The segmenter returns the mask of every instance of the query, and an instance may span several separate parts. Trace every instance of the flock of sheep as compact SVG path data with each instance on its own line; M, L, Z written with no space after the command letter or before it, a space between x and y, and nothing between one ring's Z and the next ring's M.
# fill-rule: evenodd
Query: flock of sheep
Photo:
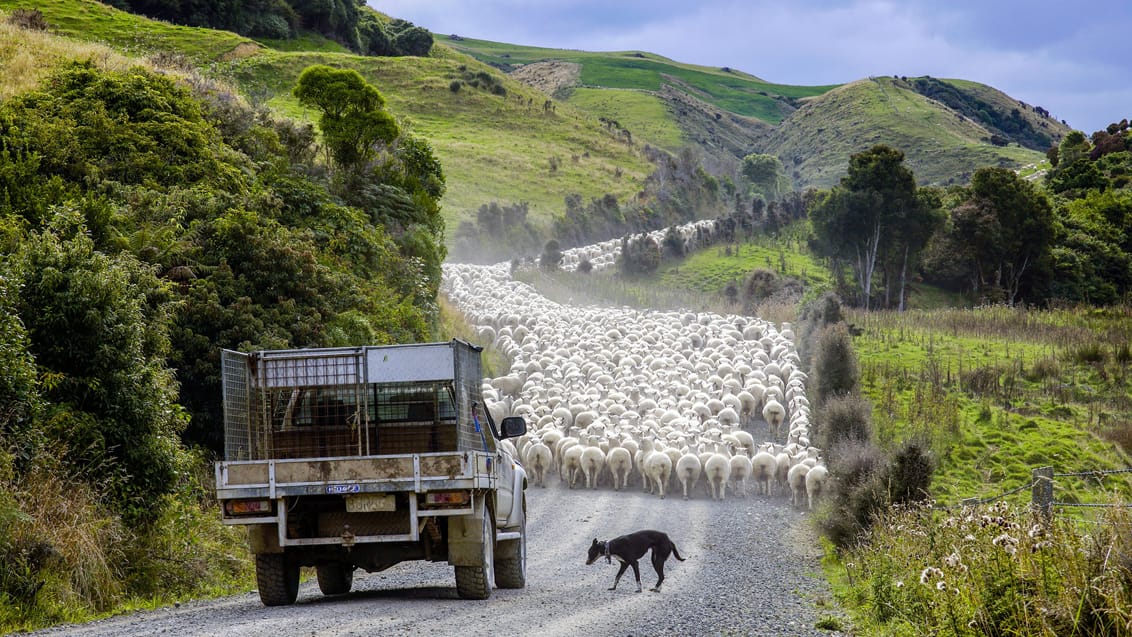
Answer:
M790 327L748 317L698 313L567 306L550 301L525 284L512 279L507 264L484 266L445 264L442 290L475 327L478 345L492 344L512 361L509 374L484 381L484 401L497 422L510 414L527 418L528 433L515 441L514 450L535 485L545 486L550 473L571 488L609 486L619 490L635 484L662 497L675 488L687 499L702 489L705 497L724 500L729 488L743 497L753 488L758 494L790 493L794 506L810 505L826 485L829 476L819 451L810 445L810 409ZM757 441L749 430L765 420L771 440ZM604 266L605 254L583 254ZM577 262L579 255L567 253L568 262Z

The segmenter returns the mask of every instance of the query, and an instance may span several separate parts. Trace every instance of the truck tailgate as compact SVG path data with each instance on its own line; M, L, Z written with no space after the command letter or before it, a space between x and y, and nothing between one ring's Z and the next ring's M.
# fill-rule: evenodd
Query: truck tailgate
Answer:
M434 453L307 459L284 459L249 461L221 461L216 464L217 495L219 499L264 497L274 498L288 496L325 494L329 492L344 493L374 493L400 491L424 492L435 489L482 489L495 488L490 454L466 451L451 453Z

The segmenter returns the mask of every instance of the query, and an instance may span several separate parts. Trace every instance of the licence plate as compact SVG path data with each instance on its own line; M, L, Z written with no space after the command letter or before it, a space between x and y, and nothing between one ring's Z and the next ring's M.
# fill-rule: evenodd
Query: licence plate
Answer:
M358 493L360 490L360 485L356 484L340 484L338 485L328 485L326 488L326 494L337 494Z
M346 498L346 508L347 512L371 512L396 511L395 497L391 494L363 494L359 495L350 496Z

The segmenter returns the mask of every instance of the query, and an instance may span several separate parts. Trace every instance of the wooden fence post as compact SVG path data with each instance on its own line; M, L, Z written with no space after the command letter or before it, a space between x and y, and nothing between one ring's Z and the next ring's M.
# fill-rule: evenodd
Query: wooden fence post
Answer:
M1037 468L1032 471L1032 505L1041 512L1046 521L1049 521L1052 515L1053 495L1053 469L1050 465L1045 467Z

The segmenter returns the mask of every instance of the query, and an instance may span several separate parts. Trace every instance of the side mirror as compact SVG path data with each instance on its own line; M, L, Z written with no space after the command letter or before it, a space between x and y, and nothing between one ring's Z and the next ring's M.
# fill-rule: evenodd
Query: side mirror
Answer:
M526 433L527 429L527 425L525 419L520 416L510 416L503 419L500 425L500 438L505 439L520 436Z

